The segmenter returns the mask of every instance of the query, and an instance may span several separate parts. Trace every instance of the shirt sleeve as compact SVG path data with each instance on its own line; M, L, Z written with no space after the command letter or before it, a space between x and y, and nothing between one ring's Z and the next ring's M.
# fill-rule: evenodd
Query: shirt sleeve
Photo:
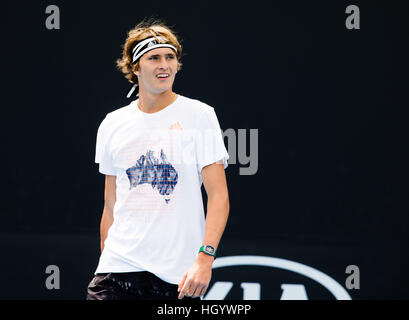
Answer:
M109 147L108 140L109 137L108 132L108 128L107 117L101 123L98 129L97 134L96 144L95 159L95 163L99 163L99 172L106 175L116 175L116 171L112 164L112 160L109 152L108 145Z
M201 178L201 172L204 167L219 161L223 161L224 169L227 168L229 156L224 144L222 132L215 112L214 108L210 107L201 115L197 123L197 134L195 148L196 146L196 155L198 172Z

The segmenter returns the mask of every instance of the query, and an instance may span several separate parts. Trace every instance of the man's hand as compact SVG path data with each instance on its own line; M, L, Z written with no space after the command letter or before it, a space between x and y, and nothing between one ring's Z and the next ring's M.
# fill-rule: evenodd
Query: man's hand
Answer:
M178 298L181 299L185 296L192 297L196 297L203 296L207 289L210 282L212 271L212 264L215 259L211 256L207 255L200 252L194 264L183 276L178 286L178 292L180 292Z

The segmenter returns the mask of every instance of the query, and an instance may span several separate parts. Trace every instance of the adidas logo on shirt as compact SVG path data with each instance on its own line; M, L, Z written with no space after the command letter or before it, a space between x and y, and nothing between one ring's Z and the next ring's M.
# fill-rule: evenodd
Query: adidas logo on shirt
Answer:
M178 120L177 122L173 124L168 128L171 130L181 130L183 129Z

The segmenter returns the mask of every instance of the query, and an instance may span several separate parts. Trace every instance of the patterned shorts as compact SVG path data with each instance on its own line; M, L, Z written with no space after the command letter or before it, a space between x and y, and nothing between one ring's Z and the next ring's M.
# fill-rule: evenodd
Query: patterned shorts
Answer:
M96 274L89 284L87 290L87 300L177 300L178 298L179 292L177 292L178 285L169 283L162 280L152 273L145 271L140 272L116 273L104 273ZM200 300L200 297L193 298L184 296L183 300Z

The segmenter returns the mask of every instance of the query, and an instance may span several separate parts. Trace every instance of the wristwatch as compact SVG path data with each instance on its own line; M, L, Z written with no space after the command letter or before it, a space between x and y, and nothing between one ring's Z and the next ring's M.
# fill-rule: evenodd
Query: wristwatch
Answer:
M205 245L201 247L200 248L199 253L202 252L204 252L206 254L214 257L215 260L216 258L216 251L214 247L210 245Z

